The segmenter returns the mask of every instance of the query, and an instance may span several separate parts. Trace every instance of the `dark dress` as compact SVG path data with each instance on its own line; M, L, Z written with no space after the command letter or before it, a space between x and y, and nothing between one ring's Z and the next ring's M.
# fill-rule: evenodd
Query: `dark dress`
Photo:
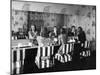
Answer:
M77 33L69 32L68 31L68 36L75 36L76 34Z
M78 38L80 42L81 43L78 43L74 44L74 53L72 59L73 57L73 64L76 65L81 66L80 53L81 52L82 52L84 48L83 47L85 46L81 47L82 42L83 43L85 43L86 39L86 36L84 31L83 31L78 34ZM85 61L85 60L84 59L84 61Z
M56 33L52 32L50 33L50 37L58 37L58 33L54 34Z
M78 34L78 38L81 43L85 43L86 40L86 36L84 31L83 31Z
M80 51L78 52L86 51L85 47L84 49L86 38L86 36L84 31L83 31L79 33L78 38L80 42L81 48L80 46ZM85 59L84 57L81 61L82 66L83 65L87 63L86 57ZM82 45L83 43L83 47Z

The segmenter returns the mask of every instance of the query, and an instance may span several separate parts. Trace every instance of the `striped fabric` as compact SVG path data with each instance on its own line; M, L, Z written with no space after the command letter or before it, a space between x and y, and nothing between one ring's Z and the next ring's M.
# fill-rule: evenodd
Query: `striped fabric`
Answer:
M85 48L89 48L90 46L90 42L89 41L85 41Z
M87 57L91 55L90 48L90 42L89 41L85 41L84 47L84 51L83 51L79 54L83 57Z
M70 43L62 45L62 53L66 53L65 54L72 52L74 48L74 44L73 43Z
M72 59L71 55L67 54L64 54L62 55L58 53L58 54L55 55L55 59L56 59L62 63L64 63L72 60Z
M12 59L11 62L12 66L11 64L12 69L11 67L11 73L14 74L20 74L22 66L24 65L25 53L25 49L23 48L24 49L19 50L21 49L13 49L12 52L12 57L11 55Z
M35 62L37 64L38 68L42 69L43 68L47 68L52 67L53 63L54 65L54 61L53 57L51 57L54 53L54 46L47 46L45 47L38 47L38 51Z
M55 60L56 59L61 62L64 63L72 60L72 58L70 54L67 53L73 52L74 47L74 43L70 43L66 44L62 45L63 46L59 48L62 48L61 52L62 51L61 53L57 53L55 56Z
M91 55L90 50L86 50L88 51L82 51L82 53L80 55L84 57L87 57Z

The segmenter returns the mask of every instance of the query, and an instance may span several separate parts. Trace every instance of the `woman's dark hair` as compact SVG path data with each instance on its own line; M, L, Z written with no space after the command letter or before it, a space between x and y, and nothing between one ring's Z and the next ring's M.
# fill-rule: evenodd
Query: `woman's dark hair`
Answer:
M54 28L57 28L57 26L54 26Z
M79 31L83 31L82 27L79 27L77 28L81 30Z
M71 32L71 28L67 28L69 29L66 31Z
M71 32L74 27L75 30L75 26L71 26Z
M30 25L33 26L34 26L35 30L33 31L36 31L36 25ZM32 28L30 27L30 31L32 31Z
M75 26L71 26L71 28L75 28Z
M60 31L61 34L65 34L66 33L64 28L61 28Z

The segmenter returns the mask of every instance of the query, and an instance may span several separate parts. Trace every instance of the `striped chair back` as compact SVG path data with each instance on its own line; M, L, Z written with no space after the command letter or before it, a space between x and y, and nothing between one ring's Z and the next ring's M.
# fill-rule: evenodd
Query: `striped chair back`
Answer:
M38 52L36 57L36 61L35 61L39 69L44 68L53 67L51 66L55 63L54 62L52 55L54 54L54 46L47 46L45 47L38 47Z
M62 63L64 63L72 60L72 57L68 54L60 55L62 54L57 54L56 53L55 58Z
M84 46L84 51L83 51L79 54L84 57L87 57L91 55L90 48L90 41L85 41Z
M39 56L49 56L53 55L54 50L54 46L48 46L44 47L38 47L38 52Z
M12 51L11 56L12 54L11 58L12 56L11 61L11 74L20 74L21 72L22 66L24 65L25 53L25 49L20 49L22 50L18 49L12 49Z
M63 45L62 46L62 51L63 55L64 53L67 54L73 51L74 49L74 43L68 43Z
M86 50L88 51L84 51L80 54L84 57L89 57L91 54L90 50Z
M61 62L64 63L72 60L72 58L70 54L67 53L73 52L74 48L74 43L69 43L62 45L61 49L62 47L62 53L60 53L62 54L58 53L55 55L55 59L56 59Z
M85 48L90 48L90 41L85 41Z

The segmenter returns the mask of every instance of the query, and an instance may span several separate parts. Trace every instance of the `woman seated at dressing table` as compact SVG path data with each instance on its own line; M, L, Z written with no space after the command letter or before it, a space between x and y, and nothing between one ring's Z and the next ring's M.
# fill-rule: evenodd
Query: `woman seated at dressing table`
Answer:
M37 40L36 39L37 35L36 26L35 25L31 25L30 31L28 33L29 38L32 43L37 44Z

